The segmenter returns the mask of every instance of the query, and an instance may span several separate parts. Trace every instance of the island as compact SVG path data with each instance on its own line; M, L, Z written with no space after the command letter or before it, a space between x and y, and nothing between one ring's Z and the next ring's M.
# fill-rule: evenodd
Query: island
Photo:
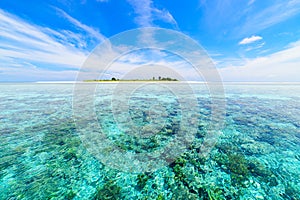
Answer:
M110 79L100 79L88 80L84 80L84 82L110 82L119 81L124 82L122 81L126 82L139 81L152 81L150 82L155 81L178 81L177 79L168 77L162 77L160 76L156 78L154 77L151 79L118 79L114 77L113 77Z

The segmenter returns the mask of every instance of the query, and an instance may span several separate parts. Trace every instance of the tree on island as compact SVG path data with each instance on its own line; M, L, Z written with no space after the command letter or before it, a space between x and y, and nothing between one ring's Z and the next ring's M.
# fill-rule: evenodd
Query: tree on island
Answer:
M164 77L159 80L164 81L177 81L177 79L174 79L167 77L166 78Z
M110 80L115 81L116 81L116 78L114 77Z

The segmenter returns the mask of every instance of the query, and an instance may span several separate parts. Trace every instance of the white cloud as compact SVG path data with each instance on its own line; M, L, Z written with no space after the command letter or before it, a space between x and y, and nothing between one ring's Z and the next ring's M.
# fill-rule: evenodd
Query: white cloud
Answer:
M263 39L261 36L254 36L253 34L253 36L245 38L238 43L241 45L243 45L252 43Z
M262 30L288 19L293 16L297 14L299 14L300 8L300 1L298 0L286 0L282 1L274 0L272 3L272 5L267 7L263 10L253 15L249 15L246 20L244 25L241 27L242 26L237 27L236 31L240 33L242 35L244 35L248 33L254 33Z
M55 81L59 80L60 81L74 81L77 75L78 71L76 70L70 70L56 71L45 69L41 69L34 67L29 67L23 64L18 67L19 68L6 67L0 67L0 80L3 81L40 81L44 80L51 81L55 80Z
M252 5L256 0L249 0L248 5Z
M254 59L246 60L244 64L235 66L226 67L219 69L219 71L224 81L281 81L285 82L294 81L300 81L300 45L300 41L298 41L289 45L287 49L280 51L264 57L259 57Z
M142 64L131 63L125 62L117 62L112 64L109 70L110 73L115 75L119 78L126 76L132 78L137 78L146 79L159 76L176 78L180 80L182 76L186 80L197 80L201 79L197 71L193 67L193 66L186 62L181 60L173 60L173 61L161 59L156 61L148 60L144 60ZM137 74L133 73L136 72L134 71L144 66L149 70L141 71ZM164 68L169 68L168 72L167 70L161 70Z
M1 74L0 79L5 80L11 77L12 79L18 75L23 78L29 77L35 74L36 76L40 75L41 78L47 77L49 79L53 74L53 79L59 76L64 77L62 76L68 77L67 72L70 72L74 77L74 71L69 70L61 71L62 69L71 68L69 69L79 68L85 60L89 52L85 49L87 45L86 40L87 34L80 34L67 30L56 31L51 29L32 24L18 17L0 9L0 34L1 38L0 49L0 68ZM104 39L104 36L95 30L83 24L60 10L60 11L64 16L66 18L78 28L89 34L89 37L99 41ZM50 70L44 70L40 67L46 67L49 66L56 66L50 74ZM47 74L41 75L43 71ZM24 75L20 73L24 71Z
M155 7L154 8L153 1L151 0L127 0L127 1L133 8L136 15L135 19L134 17L135 22L138 26L143 28L148 27L154 27L156 26L154 22L155 21L162 21L171 24L178 30L178 26L176 21L172 15L170 14L168 10L164 9L161 10ZM147 29L149 30L142 31L142 33L138 39L141 43L146 43L149 45L156 43L153 37L153 30Z
M178 27L177 23L176 21L172 15L171 15L169 11L165 9L161 10L157 9L158 8L153 8L154 17L155 17L159 20L161 20L174 25L175 25L177 29Z
M125 76L132 78L138 78L143 79L161 76L167 77L167 76L175 78L182 79L178 76L181 76L186 80L202 80L201 76L197 73L199 73L191 64L177 56L158 50L144 50L134 51L127 54L117 55L112 55L114 51L105 56L100 56L90 57L88 61L85 64L85 70L80 72L79 80L90 79L98 79L100 74L105 79L111 79L112 77L121 78L121 79ZM105 71L100 63L106 63L101 58L108 58L108 60L114 60L110 58L118 58L111 63L110 62L108 70L105 66ZM143 72L141 70L137 75L133 72L142 66L147 66L147 70ZM161 66L170 68L169 72L161 70ZM101 52L96 52L97 55ZM180 75L176 76L175 74ZM194 53L190 52L192 54Z
M169 23L173 25L177 28L177 23L176 21L170 13L165 9L161 10L157 8L154 7L153 4L152 0L127 0L129 4L131 4L132 5L137 16L135 20L138 25L142 27L149 27L154 26L154 25L153 21L157 19L157 20L161 20L165 22Z
M257 45L258 46L248 47L246 50L246 51L250 51L255 50L262 48L265 44L265 42L262 43Z
M150 0L128 0L129 3L133 6L134 10L137 15L137 16L135 19L136 23L140 26L143 27L147 27L152 26L153 22L152 15L152 1Z
M106 37L102 35L99 31L92 28L80 22L74 18L72 17L62 10L58 8L55 8L59 13L73 24L81 29L85 31L93 37L99 39L97 40L102 41L106 39Z
M0 51L3 58L9 58L24 59L33 61L55 63L64 65L79 66L83 61L86 53L71 46L67 40L59 41L51 36L62 36L63 34L53 30L47 29L30 24L10 14L0 10L0 34L3 38L0 46Z

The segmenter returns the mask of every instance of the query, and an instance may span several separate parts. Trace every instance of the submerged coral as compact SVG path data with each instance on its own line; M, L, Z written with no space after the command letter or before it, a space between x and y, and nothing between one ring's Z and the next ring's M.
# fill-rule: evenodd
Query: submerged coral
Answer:
M121 188L121 187L117 185L116 184L114 181L109 181L106 183L101 187L97 187L97 191L93 198L95 200L109 200L118 199L122 199L121 192L120 194Z
M0 93L1 98L0 139L0 199L144 199L164 200L191 199L299 199L300 193L299 178L300 155L299 148L299 95L287 93L293 97L279 98L277 94L266 97L263 94L268 93L269 87L259 95L255 89L252 96L244 96L235 91L228 92L227 101L228 105L225 126L216 144L207 157L203 157L201 149L209 127L211 110L211 103L206 96L201 95L197 87L197 100L202 107L199 112L199 124L195 127L197 131L194 140L186 146L186 151L180 155L169 165L152 172L145 172L137 174L119 171L104 165L91 154L85 147L77 134L76 125L71 118L72 108L70 104L72 89L64 85L55 86L43 85L41 89L35 88L31 94L26 87L23 92L24 98L17 99L18 95L7 95ZM163 114L159 109L155 109L155 114L160 114L165 125L156 133L147 137L140 137L134 136L127 130L118 131L117 127L113 120L113 114L105 102L96 100L95 109L101 107L103 112L96 113L101 127L107 131L106 136L117 147L125 151L138 154L153 152L160 149L174 139L180 127L180 119L181 115L179 103L165 95L162 99L165 111ZM147 98L132 99L134 104L130 111L133 120L140 128L151 123L150 113L136 109L143 106ZM108 83L101 92L105 98L111 95L111 87ZM145 131L151 133L152 129L148 127ZM159 97L153 95L151 102Z

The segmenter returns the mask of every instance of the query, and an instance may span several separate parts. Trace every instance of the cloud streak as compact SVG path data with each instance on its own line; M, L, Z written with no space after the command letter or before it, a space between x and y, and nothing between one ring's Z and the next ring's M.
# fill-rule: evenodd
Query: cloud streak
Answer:
M253 34L253 36L245 38L238 43L241 45L243 45L252 43L263 39L261 36L254 36Z
M136 24L140 26L141 27L150 27L155 26L154 20L160 20L164 22L169 23L173 25L177 28L178 28L177 22L176 21L169 11L165 9L160 10L160 9L154 7L152 0L127 0L127 1L133 8L137 16L136 16L135 20Z
M3 81L10 77L14 77L20 75L20 77L28 76L29 78L32 74L41 75L43 70L47 76L41 76L42 79L54 75L53 80L56 77L62 77L71 78L66 74L69 70L73 77L74 75L74 69L80 67L86 58L89 52L85 50L86 46L86 36L67 30L58 31L40 26L34 25L28 22L0 9L0 35L2 39L0 46L0 72L1 70L0 79ZM95 40L103 40L105 37L93 29L81 23L64 12L65 11L59 10L64 17L76 26L89 34ZM52 73L48 72L51 70L46 70L49 66L53 66ZM18 73L23 71L25 74ZM15 75L11 73L15 71Z
M248 3L248 5L252 5L256 0L250 0Z
M46 62L65 65L77 66L81 64L82 60L85 56L85 52L83 52L73 47L70 44L68 40L59 41L52 36L60 37L61 35L62 39L67 39L66 37L64 38L63 34L53 30L29 24L29 23L25 21L20 19L15 16L1 10L0 11L0 34L3 39L0 45L0 51L3 59L5 58L30 60L31 61Z
M292 0L280 1L276 0L271 4L273 5L269 6L260 12L258 12L255 14L247 16L247 18L243 26L238 28L238 32L243 35L248 33L255 33L262 30L279 23L292 17L299 13L300 9L300 1L298 0Z
M219 69L219 71L224 81L286 81L300 81L300 76L299 78L300 70L299 66L300 60L300 41L291 44L284 50L263 57L259 57L254 59L249 59L244 61L244 64L234 66L226 67Z
M106 39L106 37L102 35L99 31L92 28L82 23L69 15L61 9L57 8L54 9L57 11L65 18L71 23L79 28L83 30L87 33L94 38L99 39L97 40L102 41Z

